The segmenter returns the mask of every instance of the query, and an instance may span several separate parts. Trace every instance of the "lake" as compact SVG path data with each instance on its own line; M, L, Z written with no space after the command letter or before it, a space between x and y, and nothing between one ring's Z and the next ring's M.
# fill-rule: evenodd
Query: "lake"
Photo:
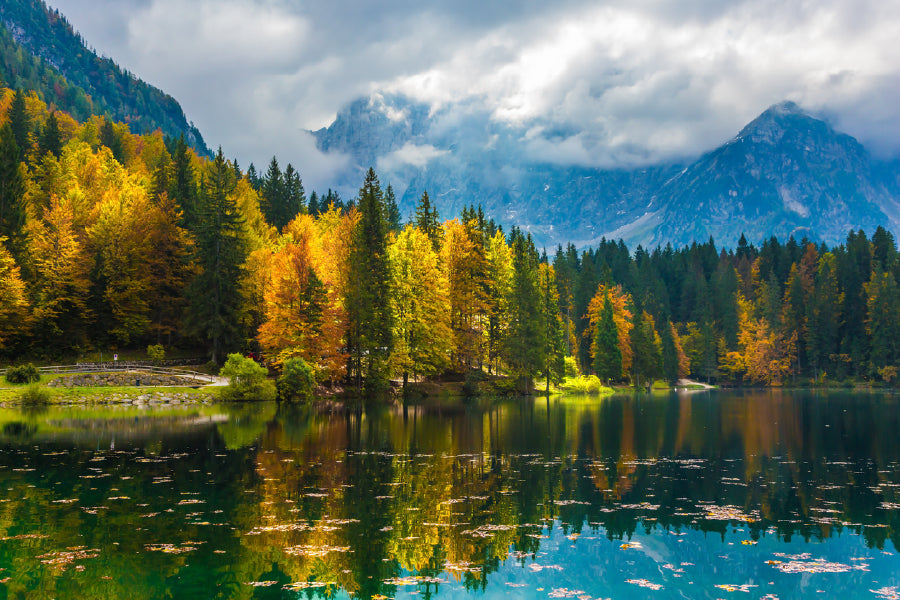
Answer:
M529 598L713 598L900 598L900 403L896 397L874 394L758 391L500 401L453 407L376 408L345 414L316 414L304 408L266 404L223 406L0 409L0 598Z

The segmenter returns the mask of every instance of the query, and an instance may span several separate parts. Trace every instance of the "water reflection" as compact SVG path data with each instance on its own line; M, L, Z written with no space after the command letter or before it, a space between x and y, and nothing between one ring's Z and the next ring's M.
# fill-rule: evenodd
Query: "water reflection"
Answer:
M242 405L171 410L161 414L49 410L39 415L0 410L0 578L8 597L86 597L147 597L291 598L303 596L380 598L414 594L430 597L466 590L523 597L598 597L652 593L659 597L716 597L728 585L789 597L815 596L816 589L800 582L799 572L811 573L831 589L885 590L897 584L900 469L900 417L893 397L843 394L820 395L768 391L756 393L534 400L448 407L381 408L323 415L295 406Z

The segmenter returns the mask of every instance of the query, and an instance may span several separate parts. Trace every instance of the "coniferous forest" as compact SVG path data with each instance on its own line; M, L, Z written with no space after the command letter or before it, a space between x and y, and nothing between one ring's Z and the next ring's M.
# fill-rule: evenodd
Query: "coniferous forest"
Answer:
M131 134L127 125L92 116L79 123L67 113L49 109L36 94L6 90L0 94L0 349L4 362L74 357L96 348L140 348L155 343L204 354L220 364L229 352L261 352L275 367L292 357L302 357L314 370L316 380L378 391L395 378L410 380L475 370L508 375L525 387L536 381L556 382L573 369L608 381L644 385L657 379L691 378L734 385L792 385L854 379L892 382L900 355L900 263L893 235L881 227L873 232L849 231L845 243L832 248L805 239L767 240L757 247L745 239L708 241L681 248L629 249L620 241L602 241L596 248L540 250L524 230L506 231L474 205L452 218L439 213L424 190L413 214L401 216L393 190L369 169L355 198L345 200L332 191L306 193L298 170L273 158L265 169L243 168L219 151L212 159L197 155L182 138Z

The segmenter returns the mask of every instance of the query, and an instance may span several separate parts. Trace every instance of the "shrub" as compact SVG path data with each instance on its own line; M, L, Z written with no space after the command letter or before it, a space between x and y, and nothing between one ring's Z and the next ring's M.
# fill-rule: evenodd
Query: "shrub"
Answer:
M30 405L43 405L49 403L50 397L49 391L42 387L38 384L32 383L25 388L20 395L20 400L24 403Z
M147 356L152 360L157 362L161 362L165 357L165 352L164 348L160 343L155 345L149 345L147 348Z
M462 387L463 394L467 397L478 397L481 393L481 383L487 378L483 371L476 369L472 369L466 372L464 383Z
M267 380L268 371L252 359L246 358L236 353L229 355L225 364L219 373L230 380L229 385L222 391L222 397L227 400L274 400L276 393L274 384Z
M313 368L302 358L296 357L284 361L282 374L278 379L276 384L278 400L291 401L296 399L305 400L311 396L316 385Z
M603 392L606 393L612 390L602 384L604 383L594 374L589 376L567 377L561 387L564 391L582 394L595 394Z
M33 364L29 363L30 364L13 367L8 368L5 376L6 382L13 384L22 384L38 382L40 379L40 374L38 370Z

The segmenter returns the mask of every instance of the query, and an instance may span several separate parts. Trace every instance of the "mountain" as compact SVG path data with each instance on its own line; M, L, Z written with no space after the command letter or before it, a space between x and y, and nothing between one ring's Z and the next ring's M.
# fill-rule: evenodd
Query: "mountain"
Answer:
M184 135L188 143L202 154L211 155L199 131L187 120L181 107L175 99L124 70L110 59L101 57L86 47L83 39L57 10L51 9L41 0L1 0L0 5L0 81L4 86L36 91L42 100L83 120L93 114L128 123L132 132L142 134L160 129L165 135L174 136Z
M669 181L656 194L657 203L667 208L656 218L651 243L704 239L711 235L718 240L729 241L739 230L755 241L775 234L782 240L792 235L834 242L842 240L848 230L862 228L871 233L879 224L898 232L897 189L889 181L887 166L879 164L860 143L849 135L838 133L825 122L810 116L793 103L787 102L769 108L749 124L731 141L702 157Z
M505 226L516 225L531 232L540 245L574 242L577 246L594 244L604 237L652 247L670 242L677 245L714 238L721 243L733 244L742 231L750 241L793 235L831 243L841 242L852 227L873 231L879 224L900 233L900 170L897 165L877 162L860 143L791 103L776 104L750 123L731 141L686 165L662 164L636 169L602 169L551 164L529 150L527 130L496 122L475 106L434 109L402 97L378 95L356 101L339 113L333 124L314 133L321 150L349 154L357 168L345 181L348 191L370 164L396 189L404 215L410 213L422 191L427 190L444 217L456 216L464 205L479 204Z

